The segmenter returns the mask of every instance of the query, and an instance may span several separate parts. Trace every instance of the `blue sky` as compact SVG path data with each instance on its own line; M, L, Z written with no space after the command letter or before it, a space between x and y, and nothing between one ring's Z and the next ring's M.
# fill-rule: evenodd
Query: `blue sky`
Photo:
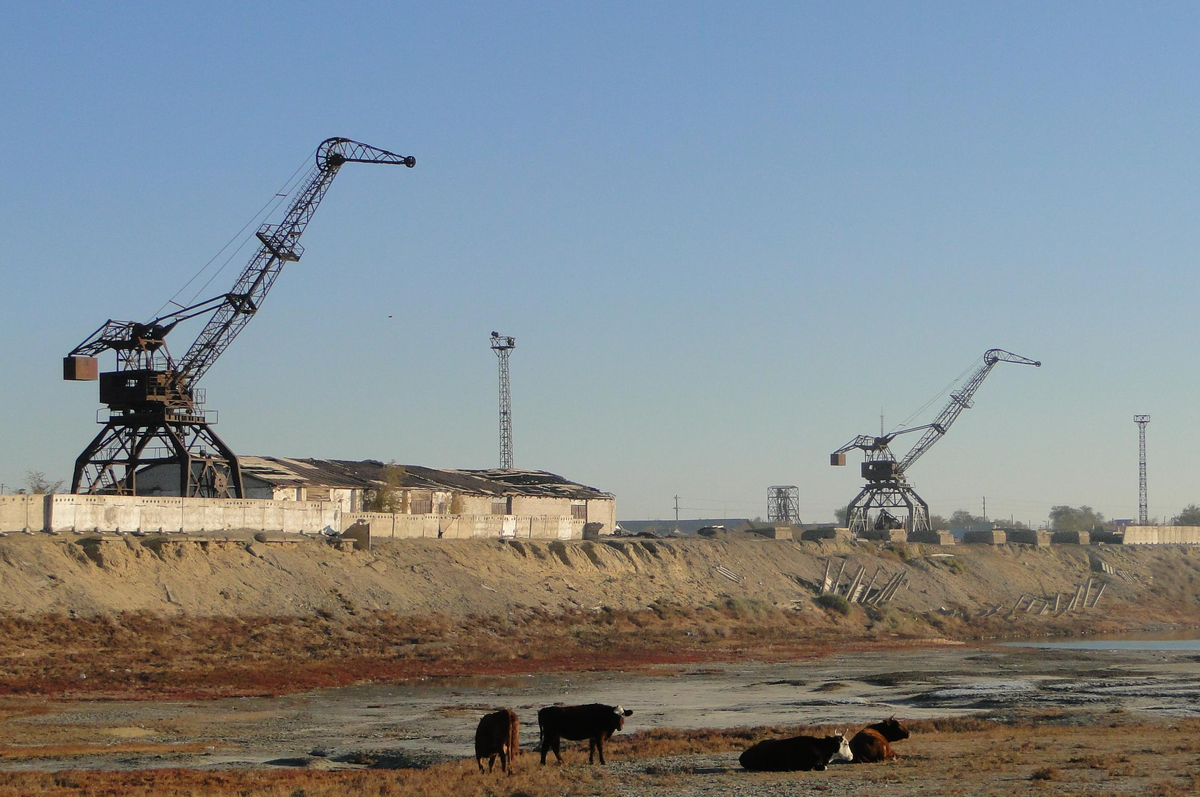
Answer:
M905 419L992 346L1044 360L1041 370L999 365L951 432L909 472L916 489L943 515L961 508L1038 522L1053 504L1092 504L1110 517L1137 516L1137 413L1149 413L1150 514L1169 516L1200 497L1192 453L1200 447L1195 359L1200 157L1200 7L1184 3L763 3L327 4L206 3L202 5L9 3L0 7L0 137L7 153L0 199L0 481L12 487L31 469L68 479L74 458L95 432L96 385L61 382L60 359L107 318L146 319L218 250L327 136L345 136L418 157L415 170L347 165L305 235L305 259L287 267L261 312L203 381L223 438L241 453L391 460L457 468L497 465L496 365L486 339L493 329L518 338L512 362L515 460L617 492L620 517L670 517L677 494L686 516L763 515L769 484L798 484L804 520L826 520L858 490L857 465L830 469L827 455L852 437ZM242 262L234 262L209 292L228 290ZM182 353L196 332L180 327L172 348Z

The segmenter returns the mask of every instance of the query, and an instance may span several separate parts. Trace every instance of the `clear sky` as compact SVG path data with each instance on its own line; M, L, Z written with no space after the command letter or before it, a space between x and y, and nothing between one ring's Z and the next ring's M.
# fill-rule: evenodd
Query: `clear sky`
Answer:
M1043 360L1041 370L1000 364L955 427L909 474L935 513L970 512L1043 521L1051 504L1092 505L1110 517L1137 517L1137 431L1132 415L1149 413L1150 514L1168 517L1200 497L1197 481L1197 265L1200 260L1200 5L1192 3L337 3L7 3L0 5L0 136L6 154L0 188L0 480L11 490L29 469L68 479L74 459L95 432L96 384L61 382L61 358L106 319L147 319L233 235L327 136L347 136L418 158L416 169L345 166L304 237L304 260L288 266L259 314L203 381L223 438L242 454L391 460L451 468L498 465L496 365L488 333L511 334L515 461L616 492L621 518L671 517L676 494L686 517L764 515L768 485L798 484L804 521L829 520L859 489L858 461L831 469L827 455L855 435L898 424L994 346ZM213 295L230 288L241 260L211 284ZM181 354L198 330L180 327L170 340Z

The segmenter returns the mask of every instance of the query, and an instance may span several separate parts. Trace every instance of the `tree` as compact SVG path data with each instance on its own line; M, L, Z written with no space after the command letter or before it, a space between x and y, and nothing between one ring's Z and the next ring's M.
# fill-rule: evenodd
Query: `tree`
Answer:
M62 489L64 482L63 480L50 481L44 472L31 470L26 472L24 487L21 491L32 494L46 494L55 493Z
M948 521L949 527L955 529L972 530L979 526L988 526L986 518L974 515L968 511L960 509L953 512Z
M1064 505L1056 505L1051 508L1049 516L1052 530L1072 532L1091 531L1104 527L1104 519L1103 514L1094 510L1089 506L1083 505L1077 508Z
M849 504L835 509L835 518L838 526L843 527L848 526L849 510Z
M935 514L931 514L929 518L930 526L931 530L949 530L951 527L949 521L942 516Z
M1187 506L1177 515L1171 521L1171 525L1182 526L1200 526L1200 506L1193 503Z
M373 490L366 491L364 503L365 510L369 512L392 513L400 513L406 511L405 502L406 495L402 489L403 481L406 474L405 468L392 461L383 467L383 482L381 486Z

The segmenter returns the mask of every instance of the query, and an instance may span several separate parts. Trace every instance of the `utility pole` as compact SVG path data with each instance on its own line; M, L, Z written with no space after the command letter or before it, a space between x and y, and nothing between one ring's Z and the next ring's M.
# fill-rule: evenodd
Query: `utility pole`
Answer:
M674 496L675 506L675 530L678 531L679 527L679 495Z
M1146 427L1150 420L1150 415L1135 415L1134 419L1139 428L1139 525L1148 525L1147 471L1146 466Z
M986 496L982 496L982 506L983 518L986 522L988 518L986 507Z
M500 432L500 468L504 470L513 470L513 450L509 362L509 355L515 347L515 337L501 336L493 330L490 341L492 350L496 352L499 362L499 410Z

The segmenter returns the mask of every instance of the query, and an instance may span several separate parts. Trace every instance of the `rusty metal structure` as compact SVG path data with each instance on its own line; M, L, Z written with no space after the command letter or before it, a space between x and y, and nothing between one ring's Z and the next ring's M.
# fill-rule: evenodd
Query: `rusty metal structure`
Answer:
M800 524L799 509L799 488L794 485L776 485L768 488L767 515L768 522L795 525Z
M973 406L973 396L996 364L1002 362L1040 367L1041 363L1004 350L990 349L983 355L982 362L960 389L951 393L950 400L932 423L898 430L878 436L860 435L831 454L831 466L845 466L847 452L855 448L865 452L860 474L868 482L848 506L848 525L851 533L860 534L869 530L904 529L909 532L930 530L928 505L907 481L907 469L944 436L962 411ZM890 444L897 436L924 430L923 435L902 459L897 460L890 450Z
M73 493L138 495L138 470L156 464L179 466L179 495L187 497L245 497L237 455L214 432L215 412L204 409L205 391L196 385L256 313L286 263L297 262L303 253L299 240L343 164L358 163L415 166L415 159L344 138L329 138L318 146L314 165L295 189L281 223L262 225L257 231L258 249L229 292L185 306L172 302L174 309L146 322L108 320L64 358L64 380L99 380L100 402L108 406L102 429L76 460L72 484ZM185 354L177 361L168 350L165 338L179 323L207 315L207 323ZM98 355L110 350L116 353L116 370L99 373Z
M513 470L513 449L511 399L509 368L509 355L515 347L515 338L510 336L502 336L493 330L490 340L491 349L496 353L499 363L499 414L500 436L500 468L504 470Z

